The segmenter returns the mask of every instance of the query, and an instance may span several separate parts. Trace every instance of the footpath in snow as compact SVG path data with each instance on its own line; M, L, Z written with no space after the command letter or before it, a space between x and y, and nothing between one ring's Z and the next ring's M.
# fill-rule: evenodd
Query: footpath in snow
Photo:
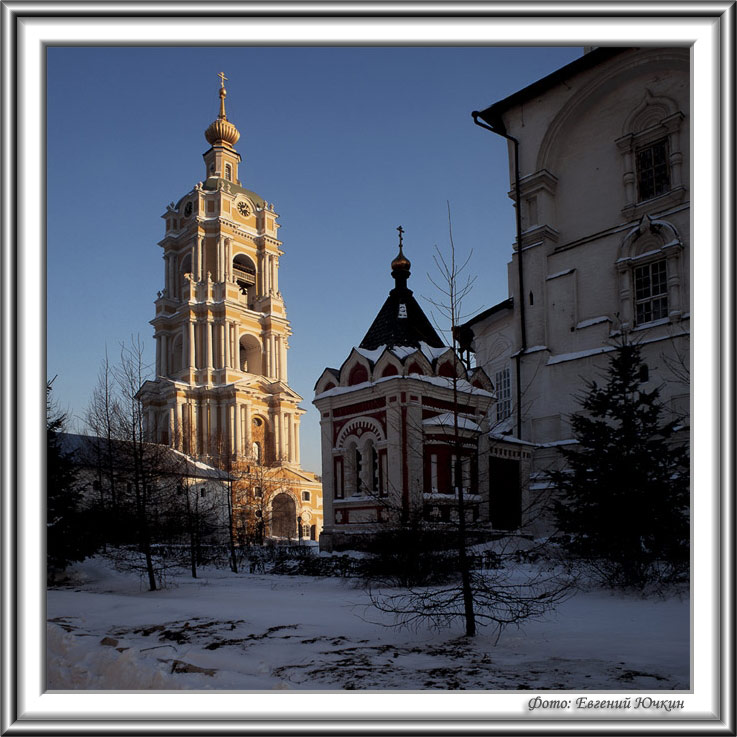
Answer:
M171 575L167 589L148 593L135 576L116 572L108 561L98 557L76 566L71 584L47 591L47 688L52 689L201 689L269 690L274 689L473 690L688 690L690 657L689 603L687 599L643 599L602 592L578 593L541 621L505 630L496 646L493 632L463 639L461 622L450 630L410 630L387 627L391 620L371 607L366 593L349 579L249 574L207 568L197 580L183 574Z

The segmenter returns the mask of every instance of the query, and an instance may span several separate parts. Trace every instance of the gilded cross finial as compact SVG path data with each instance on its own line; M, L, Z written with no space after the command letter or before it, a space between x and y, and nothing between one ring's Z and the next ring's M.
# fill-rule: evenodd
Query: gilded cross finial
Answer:
M401 225L397 227L397 231L399 232L399 245L400 249L401 249L403 242L403 236L404 230Z
M221 86L219 91L220 101L220 107L219 118L227 120L225 109L225 96L228 94L223 83L228 79L222 71L217 75L221 81Z

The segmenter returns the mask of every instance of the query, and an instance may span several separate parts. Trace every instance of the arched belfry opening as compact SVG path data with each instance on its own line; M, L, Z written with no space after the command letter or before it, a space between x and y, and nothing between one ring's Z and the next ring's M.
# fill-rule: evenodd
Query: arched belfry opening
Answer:
M245 334L240 338L239 345L239 367L241 371L253 374L262 375L262 349L259 341L254 335Z
M174 340L172 344L172 348L170 360L170 370L173 375L175 375L183 369L183 343L181 335L178 335Z
M179 279L180 295L184 301L188 298L186 274L192 274L192 263L191 254L186 254L181 262Z
M237 254L233 260L233 272L234 278L246 300L247 305L251 310L253 307L253 303L256 297L256 268L252 260L244 254Z

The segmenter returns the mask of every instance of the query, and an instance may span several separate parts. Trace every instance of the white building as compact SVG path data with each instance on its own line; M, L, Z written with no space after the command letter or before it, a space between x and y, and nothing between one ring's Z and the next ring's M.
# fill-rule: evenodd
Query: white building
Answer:
M624 333L641 347L648 370L648 388L661 387L661 399L677 414L688 416L690 396L688 377L690 321L690 61L688 48L596 48L568 65L474 115L475 123L508 139L511 197L517 208L518 235L508 268L509 298L473 318L462 328L463 340L495 384L497 398L494 434L535 444L533 475L554 463L556 445L572 441L568 417L579 409L578 401L586 381L600 376L616 338Z

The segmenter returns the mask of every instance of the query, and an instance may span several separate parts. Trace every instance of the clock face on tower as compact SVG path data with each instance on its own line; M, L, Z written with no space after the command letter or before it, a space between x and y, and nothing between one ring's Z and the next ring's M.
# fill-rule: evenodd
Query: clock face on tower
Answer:
M247 216L250 214L250 210L245 202L242 201L237 204L237 209L239 213L243 216Z

